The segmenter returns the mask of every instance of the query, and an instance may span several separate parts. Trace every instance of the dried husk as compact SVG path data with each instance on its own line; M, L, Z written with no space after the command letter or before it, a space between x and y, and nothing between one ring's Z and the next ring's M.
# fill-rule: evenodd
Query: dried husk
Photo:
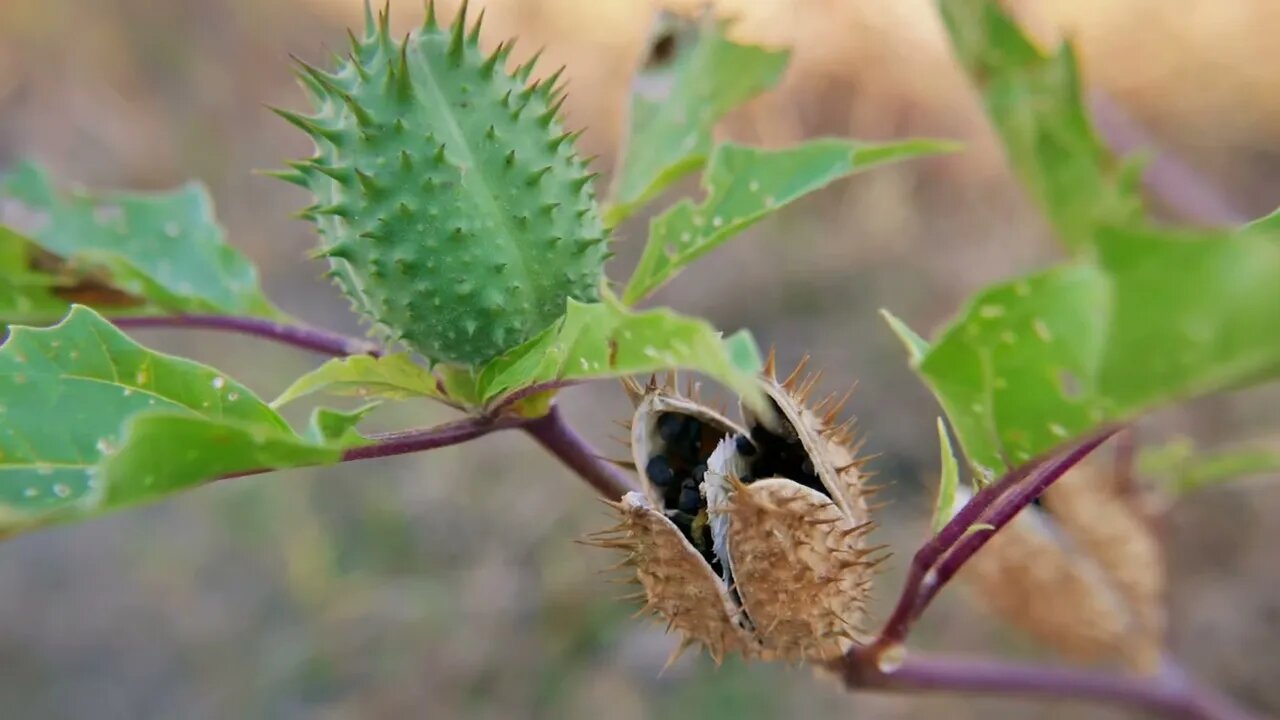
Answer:
M1136 672L1151 673L1158 669L1164 639L1164 565L1158 542L1142 514L1109 476L1084 464L1074 469L1044 492L1043 501L1049 513L1032 506L1020 513L967 562L960 574L991 611L1072 661L1095 664L1116 662ZM968 499L963 491L957 501Z
M633 569L644 590L646 605L686 637L681 649L693 641L706 647L717 660L729 651L749 657L793 661L830 660L859 639L878 548L866 548L866 535L872 528L865 499L866 492L846 426L832 424L841 404L830 398L812 410L803 404L817 378L799 379L799 371L781 383L774 378L772 356L761 385L778 408L778 417L758 418L742 409L748 427L740 426L692 397L678 396L672 380L662 387L652 380L646 388L630 381L623 383L636 406L630 429L632 457L645 491L631 494L616 506L622 521L602 543L628 551L625 567ZM658 414L673 412L694 418L723 435L708 459L702 487L715 553L709 560L663 512L663 494L646 472L647 462L664 448L656 425ZM762 423L798 442L812 470L801 483L787 477L749 477L752 460L735 450L737 439Z

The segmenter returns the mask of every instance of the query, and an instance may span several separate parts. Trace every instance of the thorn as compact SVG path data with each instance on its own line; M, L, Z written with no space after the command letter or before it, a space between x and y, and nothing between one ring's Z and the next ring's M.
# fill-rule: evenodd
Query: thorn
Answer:
M336 143L342 137L342 133L336 129L327 128L318 124L310 118L280 108L270 107L271 111L285 120L312 136L318 138L322 138L332 143Z
M470 33L467 38L467 42L470 46L474 47L478 46L481 29L485 15L485 8L482 8L474 24Z
M410 35L406 34L405 40L401 45L398 66L387 75L387 88L396 99L402 102L408 102L413 96L413 89L407 55Z
M543 125L548 125L556 118L567 97L562 96L551 103L547 110L539 116L539 120Z
M380 187L376 180L370 175L356 168L355 172L359 183L363 191L369 195L374 195L380 192Z
M809 397L820 381L823 374L823 370L819 370L807 376L800 386L797 392L797 396L803 403L807 402Z
M794 386L804 369L810 361L810 357L807 353L800 361L792 372L782 383L783 387L789 390L794 390Z
M506 40L498 45L496 49L489 56L482 65L483 72L487 76L492 76L499 65L504 60L509 51L509 47Z
M772 380L776 381L776 346L771 345L769 351L763 370L763 373Z
M304 174L295 169L284 169L280 170L263 170L261 174L287 182L303 188L310 188L310 184Z
M527 61L518 67L514 74L515 78L522 83L526 83L531 75L533 70L545 49L541 48Z
M571 182L571 186L575 192L579 192L600 174L596 172L592 172L578 178Z
M433 31L438 29L435 7L435 0L426 0L426 15L422 28L427 31Z
M461 63L465 45L466 17L470 0L463 0L451 28L452 33L448 50L448 55L451 61L456 65Z
M692 638L685 636L669 656L657 675L660 677L691 647L697 642ZM712 652L713 660L716 656L715 649L708 645L708 649ZM717 659L717 665L721 662Z
M541 81L541 86L548 99L554 94L554 86L567 68L563 65L555 71L549 76Z
M371 0L365 0L364 5L365 32L367 36L373 36L377 29L375 22L374 13L372 7Z
M621 383L626 394L634 407L638 407L644 396L644 388L631 376L621 378Z
M527 186L534 186L538 184L546 174L552 170L552 166L550 164L532 172L526 182Z

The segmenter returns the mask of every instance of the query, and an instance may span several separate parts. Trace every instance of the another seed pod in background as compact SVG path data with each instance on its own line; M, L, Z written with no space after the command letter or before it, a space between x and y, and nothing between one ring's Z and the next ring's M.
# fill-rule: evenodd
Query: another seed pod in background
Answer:
M632 456L645 492L629 494L616 506L623 521L596 543L629 551L625 565L633 568L650 607L686 636L683 646L702 642L718 660L728 650L752 657L793 661L830 659L858 641L877 550L864 545L871 528L861 480L845 426L832 424L841 404L829 399L814 412L803 405L817 378L799 379L799 370L781 384L774 378L772 357L762 384L775 409L774 417L762 418L742 410L747 421L742 427L691 397L677 396L673 385L624 383L637 407L630 427Z
M1164 606L1165 571L1160 546L1145 515L1112 473L1088 464L1077 466L1042 495L1043 508L1030 505L974 555L958 574L994 613L1076 663L1101 663L1116 659L1124 666L1139 673L1156 673L1164 646L1165 611ZM956 510L969 498L962 488L957 496Z

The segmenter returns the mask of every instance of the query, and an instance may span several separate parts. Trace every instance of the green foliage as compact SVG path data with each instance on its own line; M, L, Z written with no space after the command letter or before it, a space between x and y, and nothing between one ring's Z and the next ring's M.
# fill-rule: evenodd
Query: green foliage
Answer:
M273 407L279 407L300 397L319 391L343 395L398 400L416 397L445 398L437 378L425 368L413 362L407 354L398 353L377 358L369 356L355 356L330 360L319 368L299 378L271 403Z
M956 56L979 89L990 118L1003 141L1010 161L1026 188L1047 215L1062 242L1076 252L1096 243L1096 229L1103 225L1128 223L1142 218L1142 202L1137 190L1138 166L1117 161L1094 134L1082 99L1078 69L1073 49L1065 43L1054 55L1046 55L1021 31L996 0L939 0L939 6Z
M988 110L1005 139L1012 162L1042 201L1063 238L1075 248L1087 243L1093 248L1078 261L992 286L978 293L930 346L889 315L894 330L903 340L918 372L938 397L976 474L983 478L1044 452L1104 421L1126 419L1175 401L1272 379L1280 375L1280 238L1268 218L1238 231L1192 232L1156 229L1143 217L1129 180L1120 180L1089 128L1069 50L1054 60L1044 59L996 4L982 0L941 0L958 54L988 96Z
M841 178L882 164L950 150L951 144L925 140L912 140L875 144L830 138L812 141L782 150L766 150L731 144L716 146L703 181L707 194L699 205L685 199L653 220L644 253L623 294L623 301L632 305L672 279L680 270L753 224L794 201Z
M331 73L304 65L300 74L316 111L309 117L279 112L316 142L316 155L281 176L313 191L317 202L304 213L315 221L323 238L320 253L330 261L333 276L359 312L393 340L401 340L432 360L477 366L543 331L563 313L566 299L595 300L607 250L607 236L600 221L593 188L594 176L574 150L574 133L564 131L558 116L564 93L554 79L528 85L533 61L508 74L504 66L512 46L505 44L486 57L478 46L479 23L468 30L464 10L449 29L438 26L431 7L425 24L400 41L391 39L386 15L368 25L364 39L352 39L352 55Z
M0 309L4 319L53 319L63 314L77 293L86 294L85 282L92 279L100 290L115 288L132 297L115 297L101 304L147 305L158 311L280 316L260 290L256 269L239 251L227 244L213 214L212 203L205 188L193 182L167 193L63 192L56 188L45 170L26 162L0 179Z
M328 431L310 439L297 436L280 416L243 386L215 370L191 361L157 353L139 346L90 309L76 305L62 322L46 330L15 326L0 352L0 414L4 419L0 437L0 532L124 507L195 485L219 476L261 468L280 468L336 461L353 438L342 428L337 442ZM325 418L322 428L335 428L332 418Z
M1253 443L1197 454L1194 445L1189 439L1181 438L1164 445L1144 450L1138 461L1139 470L1143 475L1158 478L1167 490L1180 495L1243 478L1268 475L1280 478L1280 452L1271 444Z
M735 43L726 37L727 23L707 19L695 32L677 33L674 37L693 37L692 41L676 50L674 59L643 72L637 81L642 87L657 88L633 94L629 136L620 169L612 189L612 204L606 212L606 222L613 227L680 178L703 167L712 148L712 129L730 110L776 84L789 61L789 53Z
M984 474L1024 461L1104 421L1126 419L1171 402L1273 378L1280 374L1280 257L1280 236L1251 232L1172 235L1166 231L1103 230L1097 264L1072 264L994 286L978 294L919 360L916 368L942 403L971 462Z
M943 419L938 417L937 426L940 449L940 478L931 525L933 533L939 532L952 517L956 503L956 497L959 480L958 464Z
M704 320L683 316L664 308L640 312L631 311L607 296L604 303L586 304L570 301L564 318L541 335L489 364L480 374L477 382L481 399L490 403L513 391L534 384L561 381L612 378L676 368L701 372L719 381L759 409L764 401L756 377L762 365L756 344L744 330L726 339Z

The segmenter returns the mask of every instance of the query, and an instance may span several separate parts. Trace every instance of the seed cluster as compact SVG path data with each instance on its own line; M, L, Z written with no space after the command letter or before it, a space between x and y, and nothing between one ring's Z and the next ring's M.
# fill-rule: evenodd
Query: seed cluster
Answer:
M784 477L824 494L829 495L817 474L812 458L800 439L794 427L783 415L776 402L772 402L781 427L779 432L775 432L762 422L753 422L750 428L750 443L759 448L759 452L753 455L744 454L749 463L751 477L765 478L772 477ZM744 478L743 482L749 482L751 478Z
M710 457L719 441L725 436L724 430L691 415L668 411L658 414L654 426L659 440L645 466L646 475L661 495L664 513L693 545L718 574L723 574L722 564L714 554L707 504L702 488ZM747 447L753 455L757 451L748 438L737 434L739 448Z

